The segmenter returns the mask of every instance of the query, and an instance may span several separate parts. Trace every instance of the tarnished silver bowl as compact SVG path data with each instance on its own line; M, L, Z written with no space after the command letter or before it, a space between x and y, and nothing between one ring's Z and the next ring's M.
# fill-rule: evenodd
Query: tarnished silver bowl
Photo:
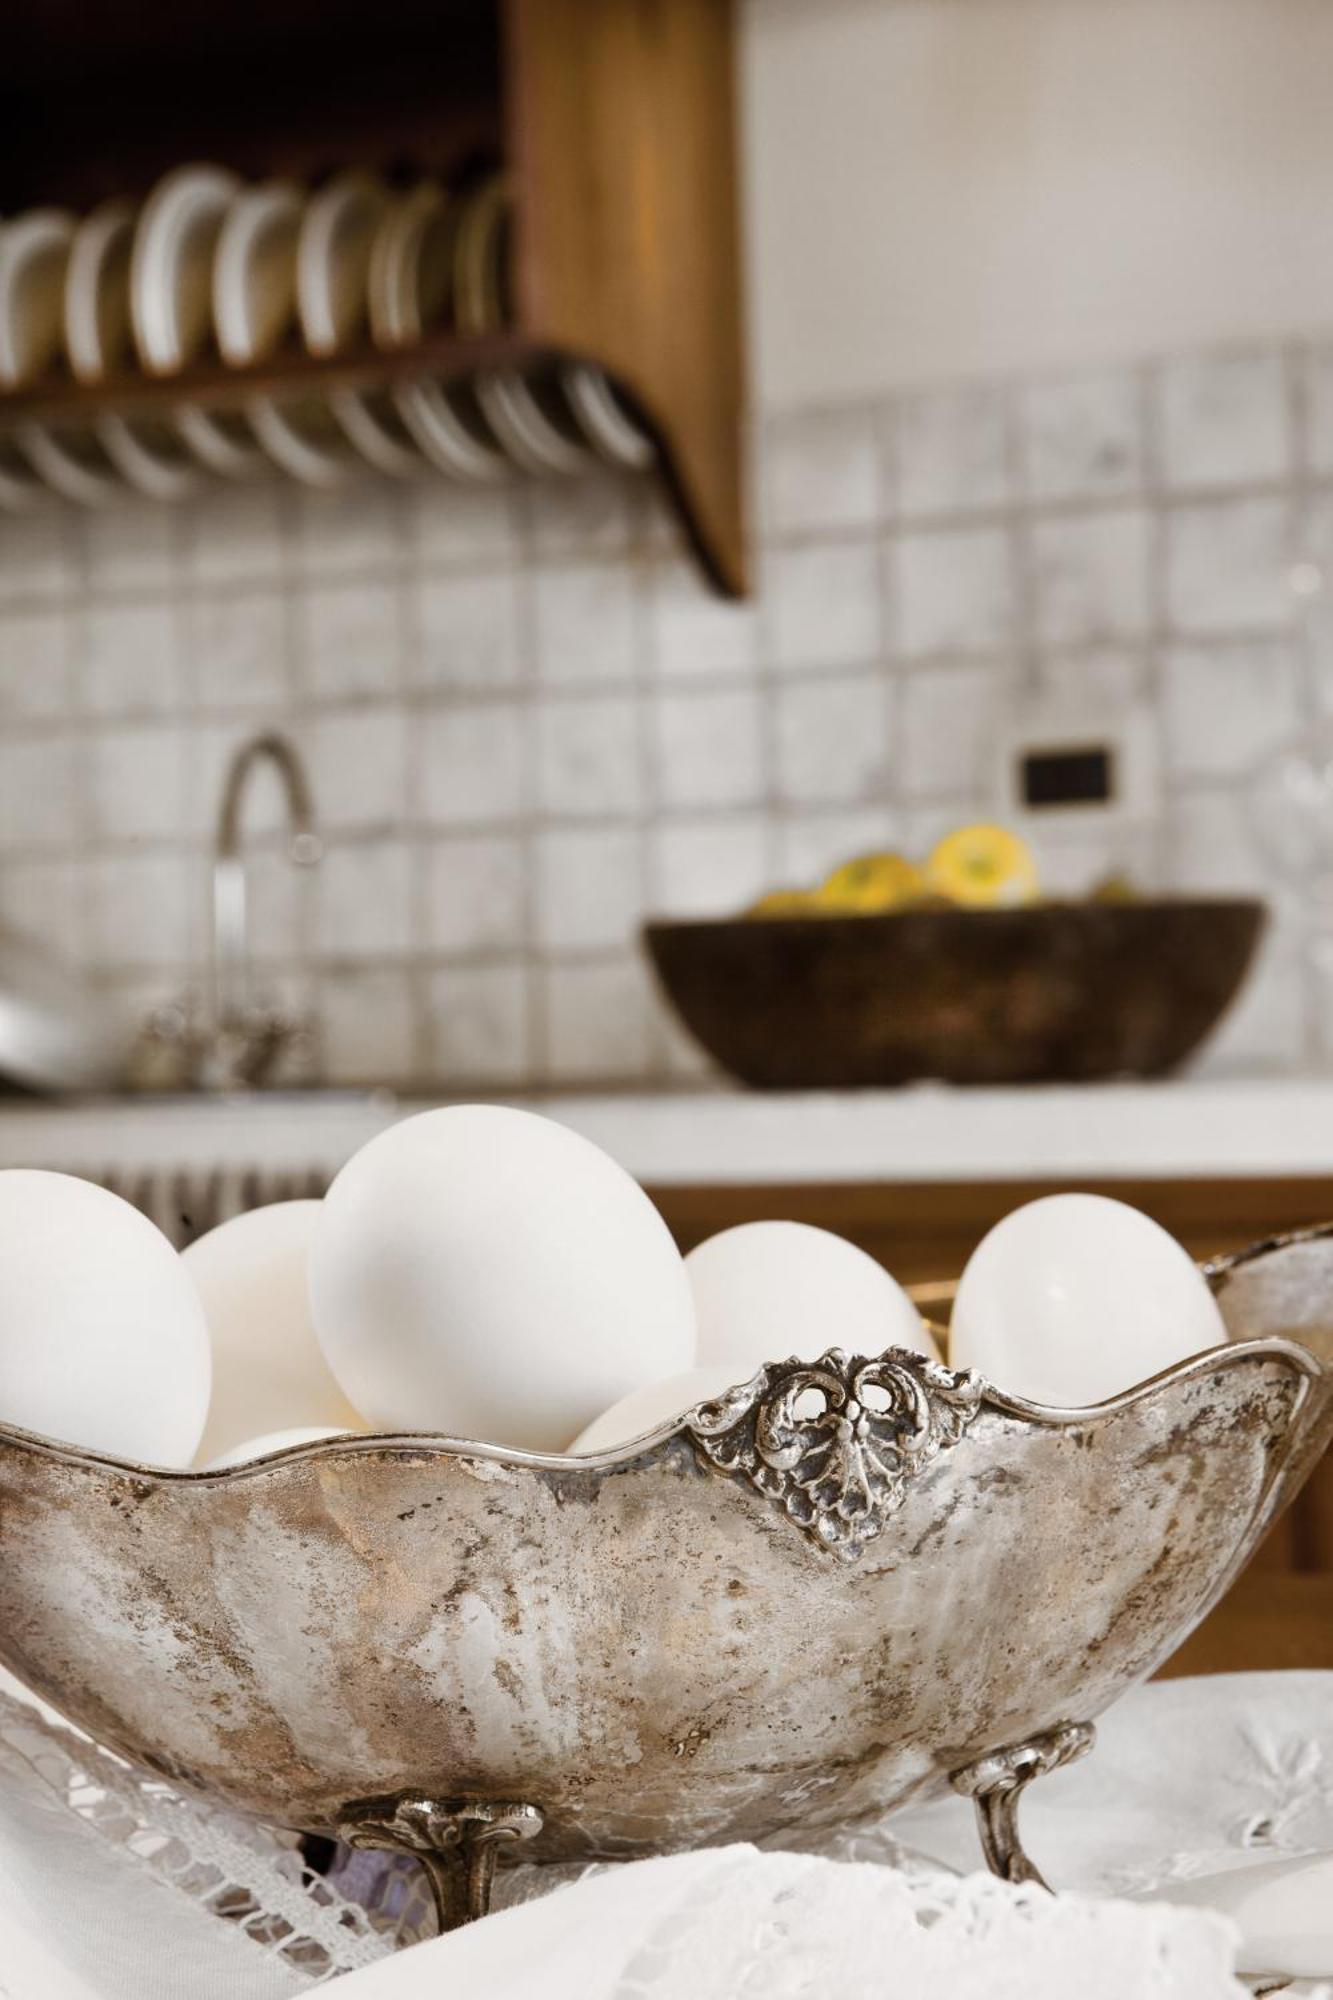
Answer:
M278 1823L420 1853L448 1923L484 1909L498 1848L525 1838L532 1858L626 1856L854 1821L953 1785L976 1798L988 1860L1013 1879L1030 1874L1013 1819L1023 1784L1087 1746L1092 1719L1169 1655L1217 1600L1333 1434L1333 1232L1267 1245L1209 1270L1234 1341L1090 1410L1045 1409L906 1353L785 1363L626 1448L589 1459L545 1457L434 1437L380 1436L310 1445L219 1474L155 1472L0 1428L0 1660L77 1724L134 1762Z

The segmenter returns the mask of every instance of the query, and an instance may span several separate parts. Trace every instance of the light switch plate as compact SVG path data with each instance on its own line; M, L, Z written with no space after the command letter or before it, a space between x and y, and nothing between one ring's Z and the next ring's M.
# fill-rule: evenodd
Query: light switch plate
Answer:
M998 812L1008 825L1038 820L1106 827L1156 818L1160 809L1161 787L1155 716L1145 703L1112 710L1036 701L1024 707L998 732L995 775Z
M1162 809L1162 777L1156 716L1145 702L1112 707L1035 699L1020 705L998 732L994 750L993 793L996 820L1019 831L1036 851L1043 878L1053 894L1082 894L1101 874L1124 871L1145 888L1153 886Z

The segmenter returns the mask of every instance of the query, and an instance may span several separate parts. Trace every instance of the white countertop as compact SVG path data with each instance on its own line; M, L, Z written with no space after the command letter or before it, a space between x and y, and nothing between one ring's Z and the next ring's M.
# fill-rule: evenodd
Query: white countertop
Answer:
M554 1116L601 1145L643 1181L657 1185L1037 1179L1333 1176L1333 1077L961 1090L938 1086L850 1093L751 1094L723 1090L654 1095L557 1096L523 1101ZM90 1174L200 1168L333 1171L360 1145L394 1119L427 1107L424 1100L389 1096L313 1093L231 1099L139 1099L55 1105L15 1102L0 1107L0 1166L43 1166Z

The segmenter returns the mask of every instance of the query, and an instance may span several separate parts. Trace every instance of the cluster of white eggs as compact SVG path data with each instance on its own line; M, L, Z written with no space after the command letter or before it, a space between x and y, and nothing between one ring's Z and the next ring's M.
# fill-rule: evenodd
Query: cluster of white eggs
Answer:
M217 1470L292 1444L354 1431L428 1431L542 1452L592 1453L618 1447L789 1354L813 1361L830 1345L871 1355L896 1346L938 1359L936 1342L907 1295L875 1260L834 1234L799 1223L762 1221L723 1231L683 1258L644 1191L598 1148L554 1121L508 1108L467 1106L422 1113L381 1133L346 1164L323 1201L284 1202L235 1217L178 1254L153 1224L111 1192L67 1175L25 1170L0 1171L0 1421L80 1447L144 1463ZM1103 1399L1227 1337L1209 1290L1183 1249L1138 1210L1098 1197L1072 1194L1029 1203L998 1224L970 1259L956 1298L949 1357L1011 1393L1069 1408Z

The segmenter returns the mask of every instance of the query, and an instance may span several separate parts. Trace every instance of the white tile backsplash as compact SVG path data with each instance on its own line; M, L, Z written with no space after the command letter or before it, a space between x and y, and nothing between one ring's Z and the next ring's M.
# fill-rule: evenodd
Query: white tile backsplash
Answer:
M609 474L548 483L532 482L522 494L534 551L539 561L567 557L586 559L592 554L613 559L625 555L632 541L638 506L637 488L628 480Z
M670 812L757 804L764 790L763 745L763 708L758 691L727 689L709 692L671 692L658 695L652 711L657 805Z
M881 610L883 585L879 547L871 539L775 547L765 554L762 586L770 608L773 664L780 670L817 669L872 663L880 654L883 641Z
M1036 637L1042 647L1096 644L1138 636L1147 630L1150 619L1149 584L1150 524L1146 511L1134 508L1074 514L1035 523L1032 533L1032 589Z
M527 801L528 717L524 709L514 703L478 703L466 706L445 706L428 711L416 721L420 732L421 812L432 825L499 825L519 819Z
M433 973L427 983L428 1073L450 1083L474 1085L518 1084L532 1072L530 975L522 961L492 966L456 966Z
M186 673L180 676L198 708L216 713L273 711L286 705L294 696L289 666L288 602L276 588L259 591L235 590L201 592L186 600L181 610ZM323 665L323 649L316 646L316 636L332 629L340 646L344 634L364 625L366 615L359 593L349 589L305 602L307 653ZM317 669L311 671L312 688L321 686ZM96 633L98 613L90 621Z
M989 667L959 666L911 674L903 684L901 703L901 749L898 786L903 797L914 800L957 795L984 796L990 775L989 754L1005 685L998 670Z
M462 486L446 479L424 477L406 490L409 535L418 562L427 574L454 567L513 567L519 562L522 545L522 508L517 485Z
M987 527L909 532L897 540L894 579L896 586L898 649L909 659L966 654L992 654L1005 650L1012 642L1016 609L1013 537L1007 529Z
M83 518L52 502L26 514L0 517L0 605L34 600L65 601L83 584L78 558Z
M180 706L188 675L183 673L177 637L177 609L170 601L160 600L137 603L105 603L92 606L81 616L77 653L77 671L84 706L93 715L107 717L170 712Z
M1255 760L1333 704L1333 612L1295 587L1333 574L1333 334L1238 353L1183 353L1075 375L941 388L764 418L754 441L757 594L735 605L708 591L653 487L618 476L462 489L432 477L317 496L275 480L217 490L175 511L132 502L102 517L51 509L0 520L0 918L32 930L137 1009L204 982L210 857L227 763L261 729L285 733L305 762L328 852L316 870L290 865L281 785L261 764L244 801L253 939L261 982L319 1007L322 1075L335 1083L494 1089L696 1078L707 1065L667 1011L635 942L645 912L695 918L737 911L777 884L812 884L853 853L896 846L919 856L960 820L993 813L990 745L1020 696L1091 714L1146 703L1169 767L1165 820L1112 838L1085 824L1037 830L1043 876L1052 891L1077 894L1113 865L1156 887L1263 893L1282 911L1291 900L1257 845L1245 790ZM1298 941L1283 920L1210 1064L1297 1065L1321 1005Z
M610 695L541 702L536 711L537 799L539 810L554 817L598 817L635 812L642 796L639 704L632 698Z
M68 716L74 707L71 667L71 623L68 614L58 608L11 613L0 628L0 726L15 720L57 720Z
M516 835L476 835L442 839L425 850L425 946L444 955L466 955L520 948L527 929L527 858L523 842Z
M340 581L314 592L304 593L297 599L296 640L300 662L300 679L312 701L383 699L398 696L403 683L404 619L402 598L396 586L375 580L352 585ZM281 648L281 603L270 599L280 617L255 615L248 634L250 661L240 680L278 692L285 680Z
M879 518L885 497L876 413L859 408L805 411L769 421L762 440L763 491L762 500L765 528L775 536L870 526Z
M414 678L419 685L437 689L468 689L480 691L518 683L523 674L523 642L518 574L475 571L422 576L418 581L415 606L418 629L418 650Z
M552 963L546 968L543 983L547 1067L553 1080L568 1084L617 1083L641 1079L648 1071L651 1055L651 1014L647 971L642 961L636 957L584 963Z
M172 590L179 572L182 554L182 517L175 511L156 504L127 498L115 506L91 509L83 519L84 543L89 587L94 591Z
M95 855L89 865L90 917L89 953L96 966L153 967L171 975L188 963L198 907L188 860L177 853L119 856ZM172 996L172 982L164 978L163 999Z
M184 819L186 772L186 744L183 732L176 724L151 724L108 728L92 736L88 749L90 832L94 840L170 839L178 834Z
M413 975L399 968L338 966L326 969L319 982L319 1013L324 1075L335 1086L408 1084L419 1072Z
M38 940L69 964L81 963L87 954L84 918L84 873L79 864L62 859L53 861L8 861L0 866L0 921Z
M746 675L758 666L761 643L760 613L757 604L723 599L709 589L693 562L680 559L659 562L654 573L650 593L651 647L654 666L663 680L703 679L718 675Z
M197 582L275 581L282 576L291 555L290 512L297 496L274 478L271 482L252 485L220 486L190 505L183 515L187 572Z
M355 574L388 570L400 562L403 545L403 501L397 489L391 482L355 481L344 490L292 489L295 561L309 575L344 580Z
M592 950L626 944L632 937L644 905L642 837L635 827L602 826L595 828L545 828L536 839L535 918L537 941L551 952Z
M310 776L322 826L336 834L345 830L387 830L403 824L407 810L407 779L411 718L399 705L385 705L319 713L311 722L305 740L309 752Z
M902 399L897 408L894 447L897 509L905 519L993 511L1005 505L1013 495L1012 414L1007 392L985 385L957 390L930 390Z
M362 844L332 843L316 871L316 949L322 957L336 960L390 957L410 952L416 941L412 896L411 850L398 841L378 840Z
M745 816L704 817L660 822L651 834L650 886L646 901L650 914L681 919L735 914L757 899L769 885L771 845L767 820L758 814Z
M882 796L888 788L891 745L889 689L884 675L872 674L849 679L805 681L780 688L776 698L776 787L780 801L787 806L851 805Z
M1177 487L1240 486L1283 478L1291 469L1291 449L1284 356L1273 353L1187 357L1168 363L1154 373L1163 470L1167 485Z
M1045 652L1039 657L1036 688L1066 708L1083 706L1102 711L1142 699L1148 694L1150 652L1146 642L1140 645L1114 644Z
M1242 631L1280 628L1290 621L1293 609L1287 575L1290 551L1291 509L1284 499L1250 498L1173 508L1166 514L1168 615L1172 624L1181 634L1207 636Z
M628 684L636 678L639 666L643 622L639 573L625 564L598 563L537 569L534 579L535 642L538 679L552 686Z
M1333 338L1313 343L1304 355L1303 382L1307 431L1305 456L1310 469L1319 477L1333 476Z
M1226 647L1172 646L1163 657L1163 720L1168 772L1182 778L1213 778L1248 774L1266 753L1298 730L1302 715L1295 649L1288 640L1238 642Z
M1243 791L1215 788L1190 791L1179 788L1171 796L1167 814L1168 878L1181 892L1260 894L1269 884Z
M1141 389L1133 371L1118 370L1071 376L1035 383L1023 391L1020 398L1025 489L1029 500L1039 503L1115 498L1137 491L1143 483L1145 470Z

